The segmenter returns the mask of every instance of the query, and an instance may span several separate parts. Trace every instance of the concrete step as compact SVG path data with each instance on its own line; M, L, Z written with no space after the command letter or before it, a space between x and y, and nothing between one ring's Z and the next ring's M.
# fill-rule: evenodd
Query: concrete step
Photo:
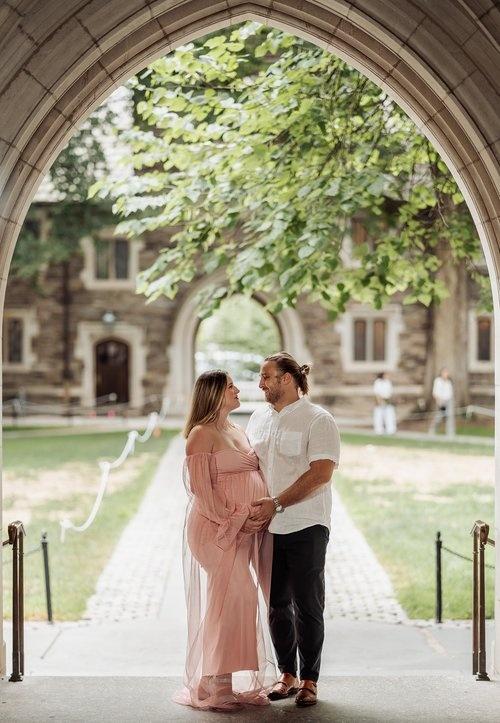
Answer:
M180 687L179 678L123 677L32 677L18 683L0 682L0 718L7 723L21 723L54 721L58 723L151 723L173 721L195 721L199 723L223 721L262 723L284 719L303 723L307 721L400 723L410 721L469 723L498 723L500 716L500 682L480 682L461 676L390 676L386 677L344 676L322 678L319 688L320 701L313 709L296 708L293 698L260 709L251 708L235 713L221 713L195 711L171 702L172 693Z

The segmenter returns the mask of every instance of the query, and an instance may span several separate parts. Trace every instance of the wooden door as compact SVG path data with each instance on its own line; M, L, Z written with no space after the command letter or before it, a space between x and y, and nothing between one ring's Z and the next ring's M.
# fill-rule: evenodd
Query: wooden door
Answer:
M107 339L96 344L95 353L96 387L96 398L98 403L107 403L105 397L111 394L116 395L115 403L129 403L129 349L126 343L113 339Z

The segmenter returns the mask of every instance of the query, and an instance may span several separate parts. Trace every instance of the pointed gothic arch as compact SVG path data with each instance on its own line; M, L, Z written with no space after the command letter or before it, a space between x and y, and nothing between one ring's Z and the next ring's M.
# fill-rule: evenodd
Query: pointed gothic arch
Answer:
M406 0L393 4L363 0L284 0L278 3L268 0L218 2L210 0L128 0L60 3L56 0L47 0L42 11L19 12L15 0L3 7L3 46L0 52L0 160L0 297L3 301L10 262L23 219L44 174L82 120L111 93L114 88L146 64L184 42L230 24L253 18L283 28L334 52L377 83L402 106L447 162L468 204L482 243L492 284L495 311L496 369L500 373L499 275L500 271L500 123L498 111L500 96L500 23L497 3L466 0L419 4ZM496 496L496 539L500 524L500 455L497 451ZM496 550L496 620L500 619L500 545ZM495 669L500 674L500 624L496 624ZM500 450L500 429L497 424L496 441ZM500 392L497 373L497 399Z

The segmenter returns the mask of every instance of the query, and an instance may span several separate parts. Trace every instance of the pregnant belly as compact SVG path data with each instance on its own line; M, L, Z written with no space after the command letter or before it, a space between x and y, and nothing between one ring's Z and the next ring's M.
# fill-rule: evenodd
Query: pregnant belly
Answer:
M227 499L237 503L249 503L262 497L267 496L267 491L266 486L258 470L239 474L223 475L219 478L218 482L221 486Z

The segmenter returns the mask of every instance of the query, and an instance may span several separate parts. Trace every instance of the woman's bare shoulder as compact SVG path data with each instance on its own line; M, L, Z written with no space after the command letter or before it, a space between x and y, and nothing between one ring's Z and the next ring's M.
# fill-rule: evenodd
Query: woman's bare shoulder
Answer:
M240 439L244 439L248 441L248 437L246 433L246 429L240 425L238 424L233 423L234 428L237 435L238 435Z
M209 425L196 425L189 433L186 444L186 454L188 455L200 453L209 453L212 451L214 444L214 431Z

